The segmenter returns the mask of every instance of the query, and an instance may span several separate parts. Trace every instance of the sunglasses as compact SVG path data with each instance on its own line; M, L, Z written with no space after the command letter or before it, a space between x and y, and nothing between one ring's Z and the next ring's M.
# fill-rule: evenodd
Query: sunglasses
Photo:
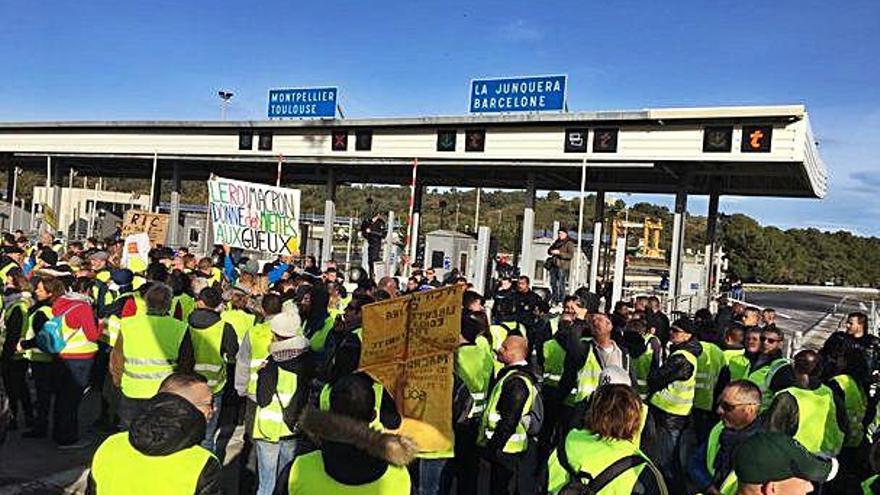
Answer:
M767 342L772 344L777 343L782 341L782 339L769 338L765 337L761 337L761 342Z
M725 413L729 413L735 410L737 407L749 405L757 405L759 404L750 402L742 403L730 403L723 401L719 401L718 405Z

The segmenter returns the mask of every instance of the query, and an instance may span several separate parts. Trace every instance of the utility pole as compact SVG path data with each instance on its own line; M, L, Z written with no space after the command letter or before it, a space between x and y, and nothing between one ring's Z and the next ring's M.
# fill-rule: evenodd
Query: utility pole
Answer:
M217 92L221 100L221 120L225 122L226 118L227 108L229 104L231 99L234 95L234 93L227 91L221 90Z

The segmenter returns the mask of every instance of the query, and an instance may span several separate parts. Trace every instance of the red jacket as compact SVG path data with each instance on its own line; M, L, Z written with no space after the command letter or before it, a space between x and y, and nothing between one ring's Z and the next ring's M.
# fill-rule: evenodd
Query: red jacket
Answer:
M71 328L81 329L87 339L93 342L97 341L101 333L100 329L97 324L93 309L88 299L82 298L76 295L66 295L59 298L53 303L52 308L53 316L58 316L62 314L70 308L73 307L65 316L65 324ZM95 353L90 351L90 353L66 354L59 356L63 359L89 359L93 357Z

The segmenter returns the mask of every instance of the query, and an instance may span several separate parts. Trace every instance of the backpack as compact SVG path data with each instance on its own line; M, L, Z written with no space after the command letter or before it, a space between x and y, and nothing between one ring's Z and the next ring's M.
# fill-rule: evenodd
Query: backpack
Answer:
M594 477L586 473L575 470L569 461L564 447L565 439L563 438L557 450L558 459L570 478L557 495L593 495L597 494L616 478L627 470L640 465L646 462L642 456L633 455L622 458L613 463L596 476Z
M42 351L49 354L58 354L63 351L67 343L80 329L76 329L66 340L63 335L63 324L65 316L71 311L81 305L75 303L61 314L53 317L45 322L41 330L36 334L35 339L37 347Z

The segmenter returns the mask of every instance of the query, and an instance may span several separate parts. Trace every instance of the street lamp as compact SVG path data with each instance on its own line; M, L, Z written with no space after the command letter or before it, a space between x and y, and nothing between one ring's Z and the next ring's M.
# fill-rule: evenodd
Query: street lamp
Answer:
M218 91L218 95L221 100L221 120L226 120L226 110L232 97L234 96L234 93L227 91L222 90Z

